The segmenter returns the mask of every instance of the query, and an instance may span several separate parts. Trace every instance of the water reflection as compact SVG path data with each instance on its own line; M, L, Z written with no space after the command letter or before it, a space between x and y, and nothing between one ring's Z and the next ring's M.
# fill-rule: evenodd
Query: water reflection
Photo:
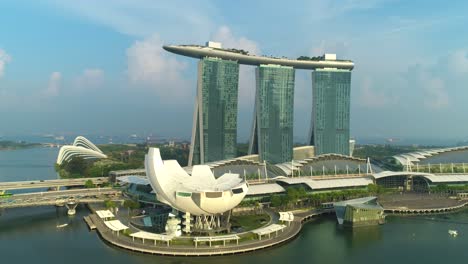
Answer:
M375 225L375 226L353 227L355 228L347 227L338 227L336 232L342 232L346 240L348 247L355 249L361 247L366 247L370 245L378 243L378 241L383 239L382 229L380 225Z

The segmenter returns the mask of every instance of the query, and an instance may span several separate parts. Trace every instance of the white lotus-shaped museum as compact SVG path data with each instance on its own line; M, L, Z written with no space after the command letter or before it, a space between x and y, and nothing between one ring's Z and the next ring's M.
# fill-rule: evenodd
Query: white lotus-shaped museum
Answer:
M247 193L248 189L247 183L237 174L227 173L216 179L208 165L195 165L190 176L175 160L168 160L162 161L159 148L150 148L148 153L145 158L145 166L148 179L154 191L156 192L158 200L171 206L179 211L186 212L196 216L221 214L230 210L240 203Z

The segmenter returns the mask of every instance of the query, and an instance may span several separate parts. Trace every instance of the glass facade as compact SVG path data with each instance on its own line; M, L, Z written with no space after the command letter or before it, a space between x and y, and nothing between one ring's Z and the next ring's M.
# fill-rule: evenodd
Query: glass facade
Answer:
M193 165L208 162L232 158L236 157L237 147L237 113L239 67L238 62L207 57L199 60L197 97L192 138L192 146L189 165Z
M311 139L309 144L314 145L315 155L319 155L329 153L333 153L345 155L349 155L350 123L350 99L351 71L347 70L331 69L316 69L312 74L313 101Z
M251 154L258 153L261 161L265 161L273 164L291 161L293 157L293 120L294 98L294 89L295 71L292 67L288 67L276 65L260 65L256 70L257 80L255 111L251 141L249 151Z

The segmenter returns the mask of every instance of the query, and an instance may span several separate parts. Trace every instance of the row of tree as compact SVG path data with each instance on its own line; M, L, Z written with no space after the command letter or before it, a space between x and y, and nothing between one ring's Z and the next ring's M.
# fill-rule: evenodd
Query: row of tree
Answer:
M80 157L74 157L73 159L64 162L60 165L56 164L55 169L59 174L61 178L71 178L94 177L104 177L108 176L110 171L117 170L123 170L141 168L142 166L129 163L122 162L109 160L104 162L99 161L87 160Z
M144 158L149 146L145 145L136 145L134 146L113 144L99 146L108 157L108 159L98 160L86 160L80 157L75 157L68 161L64 162L60 165L56 164L56 170L59 174L61 178L99 177L103 177L108 176L110 171L119 170L135 169L144 167ZM181 166L186 166L188 162L188 149L170 147L162 145L154 145L154 147L160 148L161 154L164 159L174 159L178 161Z
M452 194L460 192L468 192L468 184L464 185L452 185L442 184L438 184L438 185L431 187L430 190L433 193L445 193Z
M291 209L301 207L315 207L319 206L323 203L340 201L357 198L368 196L373 196L393 191L374 184L369 184L367 188L359 189L353 189L319 192L307 192L304 187L288 187L285 194L276 194L257 200L247 200L242 202L241 205L247 207L258 206L258 203L270 203L271 206L282 210L287 209Z

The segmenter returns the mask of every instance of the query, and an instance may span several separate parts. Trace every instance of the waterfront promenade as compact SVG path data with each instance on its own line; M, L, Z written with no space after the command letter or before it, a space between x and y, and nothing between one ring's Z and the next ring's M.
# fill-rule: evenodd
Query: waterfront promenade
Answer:
M448 212L458 210L468 205L468 199L454 199L456 198L442 195L413 193L407 193L403 194L391 194L379 196L379 203L383 206L386 213L399 214L427 214Z
M131 237L124 235L117 235L112 232L96 214L91 214L87 223L90 224L90 219L93 226L104 241L114 246L136 252L151 254L173 256L212 256L240 254L272 247L282 244L296 237L301 230L304 223L314 217L325 213L329 213L330 211L311 210L311 211L295 214L295 219L281 231L276 234L272 234L270 238L262 238L262 240L255 238L244 241L240 240L239 244L233 243L228 243L225 245L215 245L211 247L202 245L195 246L195 244L177 245L168 246L163 243L156 245L150 242L144 243L140 240L133 241Z

